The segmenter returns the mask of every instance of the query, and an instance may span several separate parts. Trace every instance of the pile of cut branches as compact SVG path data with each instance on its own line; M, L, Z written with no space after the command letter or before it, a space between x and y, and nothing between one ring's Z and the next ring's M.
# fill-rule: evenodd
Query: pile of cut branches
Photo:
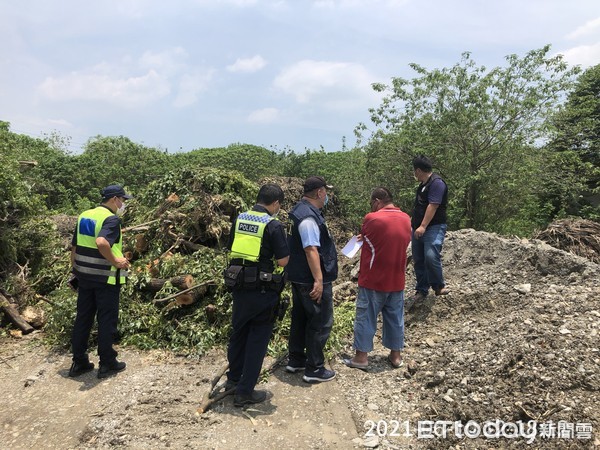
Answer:
M141 192L133 192L135 198L129 201L123 220L123 249L132 264L128 281L122 290L120 324L121 342L143 348L165 348L184 353L203 353L212 347L226 342L230 327L232 297L223 285L222 272L227 264L227 245L232 221L238 214L253 205L260 185L267 182L278 183L284 191L285 199L279 218L285 225L289 222L287 213L302 196L302 179L279 177L264 178L258 183L248 180L241 173L210 168L186 168L173 171L152 182ZM69 247L76 217L53 216L54 235L48 254L53 260L45 263L44 270L32 277L25 277L24 283L30 288L17 309L22 311L27 304L42 305L47 318L44 330L51 343L68 347L75 311L75 293L69 289L67 282L70 272ZM345 238L340 230L347 229L344 219L336 214L336 199L333 195L326 213L332 234L343 244ZM288 316L279 326L270 348L275 355L286 339L289 322ZM17 289L11 289L11 294L16 294ZM348 334L345 327L341 334Z
M600 223L588 220L580 219L575 220L571 219L564 219L552 223L544 230L536 234L534 238L541 240L555 247L586 258L596 263L600 264Z

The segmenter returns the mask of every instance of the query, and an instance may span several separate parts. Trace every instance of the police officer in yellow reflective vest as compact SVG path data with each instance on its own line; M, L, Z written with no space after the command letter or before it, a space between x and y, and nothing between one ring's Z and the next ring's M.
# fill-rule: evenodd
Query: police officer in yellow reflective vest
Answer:
M90 361L87 353L89 336L95 316L98 322L98 347L99 363L98 378L104 378L125 369L125 363L117 361L113 343L117 334L120 286L125 283L129 261L123 257L122 248L121 221L118 216L124 211L126 201L131 198L120 185L110 185L101 191L102 203L98 207L85 211L79 216L72 242L71 260L78 287L77 312L72 335L73 362L68 375L74 377L92 370L95 366Z
M232 332L229 342L228 351L229 368L226 389L235 389L234 405L238 407L264 401L267 396L267 392L254 390L257 382L273 328L275 308L285 281L283 270L289 259L289 252L285 230L282 224L274 218L278 213L284 198L283 190L276 184L265 184L260 188L255 206L250 210L239 215L232 226L229 245L230 253L230 265L224 272L226 285L232 290L233 299Z

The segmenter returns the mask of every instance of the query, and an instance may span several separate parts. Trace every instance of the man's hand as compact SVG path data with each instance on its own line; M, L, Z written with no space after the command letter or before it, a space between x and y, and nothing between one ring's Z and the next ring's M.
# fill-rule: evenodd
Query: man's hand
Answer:
M116 257L115 260L116 264L114 265L119 269L127 269L130 267L130 263L126 258L122 257Z
M318 247L314 246L309 246L304 249L309 267L313 276L314 283L313 284L313 289L309 293L310 298L314 301L319 304L321 301L323 290L323 276L321 270L321 266L320 257L318 251Z
M426 230L426 228L425 227L421 225L414 231L414 235L417 239L421 238L424 234Z
M318 304L320 304L322 296L323 290L323 282L318 280L315 280L313 284L313 288L309 293L309 295L313 301L314 301Z

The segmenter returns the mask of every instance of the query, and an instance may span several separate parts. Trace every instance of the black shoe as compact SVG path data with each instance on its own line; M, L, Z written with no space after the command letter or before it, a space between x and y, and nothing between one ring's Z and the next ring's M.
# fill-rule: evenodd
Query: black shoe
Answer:
M336 374L334 371L326 369L325 367L322 367L312 372L305 371L305 373L303 376L303 381L310 383L317 383L330 381L334 379Z
M238 383L238 382L231 380L228 379L225 386L225 391L228 391L236 388Z
M304 371L305 369L305 365L303 364L289 362L286 366L285 368L286 372L291 373L296 373L300 371Z
M255 390L250 394L245 395L241 394L236 394L234 397L234 407L241 407L245 405L252 404L260 403L266 400L267 394L265 391L259 391Z
M69 377L76 377L83 374L88 372L94 369L94 364L88 361L84 363L79 363L73 362L68 374Z
M124 362L115 361L114 363L107 365L100 365L99 368L97 377L100 379L108 377L112 375L125 369L127 364Z

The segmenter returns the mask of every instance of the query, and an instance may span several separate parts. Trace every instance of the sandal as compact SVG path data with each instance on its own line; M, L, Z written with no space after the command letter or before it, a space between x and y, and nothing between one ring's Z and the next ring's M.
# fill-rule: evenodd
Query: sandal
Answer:
M368 369L368 363L364 364L355 363L352 359L343 359L343 363L347 366L351 368L354 368L367 371L366 370Z
M398 363L394 363L389 355L388 354L387 360L393 368L400 368L403 364L402 358Z
M440 296L447 295L451 292L449 288L445 287L443 287L439 289L434 291L436 296Z

